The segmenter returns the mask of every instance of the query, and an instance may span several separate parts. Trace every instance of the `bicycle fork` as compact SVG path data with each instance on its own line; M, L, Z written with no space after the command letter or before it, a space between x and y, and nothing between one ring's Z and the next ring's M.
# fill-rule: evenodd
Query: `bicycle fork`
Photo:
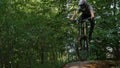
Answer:
M88 23L84 22L82 24L81 22L79 29L81 28L81 31L79 31L79 35L83 36L82 37L81 39L83 39L83 47L82 45L83 48L88 50L88 46L87 33L87 24Z

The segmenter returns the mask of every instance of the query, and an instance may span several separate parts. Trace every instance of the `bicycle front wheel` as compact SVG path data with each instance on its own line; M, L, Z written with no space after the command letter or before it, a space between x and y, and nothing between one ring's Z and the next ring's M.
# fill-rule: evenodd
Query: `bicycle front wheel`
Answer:
M82 60L87 60L89 56L88 45L88 40L86 36L85 35L82 39L81 37L80 44L80 55Z

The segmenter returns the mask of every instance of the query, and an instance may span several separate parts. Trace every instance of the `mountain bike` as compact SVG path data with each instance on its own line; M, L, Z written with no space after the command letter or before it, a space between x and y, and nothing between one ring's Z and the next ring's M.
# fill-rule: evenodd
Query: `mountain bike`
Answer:
M83 22L80 22L77 20L73 22L77 22L78 24L78 34L76 46L77 55L80 60L87 60L89 53L89 41L88 37L89 31L89 24L88 19L89 19L91 18L87 18L83 20L81 21Z

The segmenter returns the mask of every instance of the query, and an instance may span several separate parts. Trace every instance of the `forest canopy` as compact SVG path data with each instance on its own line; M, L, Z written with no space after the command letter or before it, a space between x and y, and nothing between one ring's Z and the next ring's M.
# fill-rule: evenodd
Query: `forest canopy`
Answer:
M1 0L0 3L0 55L0 68L39 68L43 66L43 68L51 67L52 68L58 68L63 64L70 61L78 61L75 50L75 40L77 36L77 29L76 25L78 24L71 23L67 16L69 13L73 13L73 11L77 9L78 3L79 0L8 0ZM109 60L107 59L116 60L120 60L120 19L119 21L120 15L120 0L89 0L88 2L94 7L95 17L95 29L93 33L93 38L94 42L90 45L91 50L91 54L89 58L87 59L92 60ZM66 8L68 7L66 6L68 3L73 5L69 5L70 8Z

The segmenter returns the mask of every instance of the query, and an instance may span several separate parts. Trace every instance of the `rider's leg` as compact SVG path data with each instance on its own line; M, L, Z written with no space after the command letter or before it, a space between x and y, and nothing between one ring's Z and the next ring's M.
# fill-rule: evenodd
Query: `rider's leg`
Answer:
M94 28L95 24L94 17L93 19L89 19L90 23L90 27L89 36L89 40L92 40L92 35Z
M79 18L79 26L80 28L80 23L84 23L84 21L82 21L90 17L90 15L86 14L82 14ZM83 29L82 28L82 30L83 30Z
M84 19L84 15L83 14L79 17L78 22L79 22L78 25L78 32L79 30L78 35L78 40L77 38L78 42L79 42L81 38L80 33L82 32L80 31L81 23L83 23L82 19L83 20Z

